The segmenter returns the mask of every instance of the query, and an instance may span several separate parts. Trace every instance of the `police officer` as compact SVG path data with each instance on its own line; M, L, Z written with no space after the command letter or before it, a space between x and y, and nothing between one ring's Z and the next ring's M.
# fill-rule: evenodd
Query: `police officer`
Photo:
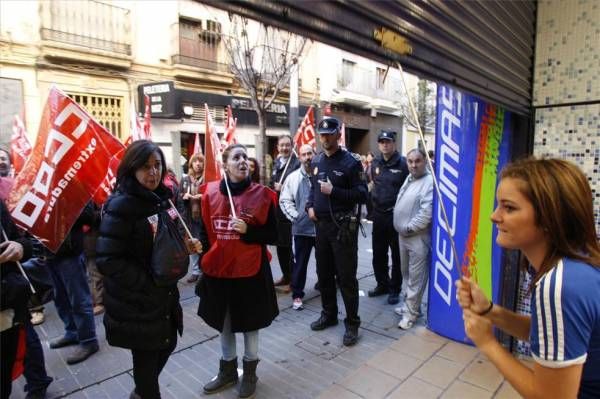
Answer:
M311 181L312 185L306 206L310 218L316 222L316 241L315 249L318 278L321 292L322 308L320 318L311 324L311 329L317 331L337 324L336 275L346 310L344 345L351 346L357 342L360 323L358 312L359 303L357 274L357 248L358 230L357 205L367 200L367 188L365 176L360 161L347 151L339 147L341 121L334 118L325 118L319 124L317 130L323 151L313 159Z
M388 294L388 304L395 304L399 303L399 295L402 283L398 237L393 225L393 211L398 192L409 173L405 156L401 156L395 148L395 140L396 132L383 130L378 134L378 146L381 153L374 160L371 168L373 187L371 193L373 206L372 219L373 223L372 236L372 244L373 254L372 263L377 286L368 292L369 297L373 297ZM391 250L392 265L391 270L391 280L388 271L388 249Z
M278 206L276 212L278 239L276 248L278 259L282 273L282 277L278 280L274 282L275 286L280 288L284 292L289 292L293 259L292 248L292 224ZM271 178L270 187L276 192L279 200L284 182L291 173L300 167L300 162L293 152L292 143L292 136L285 134L278 137L278 141L277 145L278 155L273 165L273 170Z

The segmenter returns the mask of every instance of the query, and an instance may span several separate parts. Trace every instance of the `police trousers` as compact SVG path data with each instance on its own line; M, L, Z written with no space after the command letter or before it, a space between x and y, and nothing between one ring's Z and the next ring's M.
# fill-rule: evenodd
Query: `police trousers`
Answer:
M316 236L315 247L316 267L320 288L322 304L322 315L330 319L337 318L338 309L335 277L337 277L346 312L345 324L351 326L360 326L360 320L358 313L359 300L357 275L358 230L346 235L343 240L340 236L338 227L332 220L319 220L316 224Z

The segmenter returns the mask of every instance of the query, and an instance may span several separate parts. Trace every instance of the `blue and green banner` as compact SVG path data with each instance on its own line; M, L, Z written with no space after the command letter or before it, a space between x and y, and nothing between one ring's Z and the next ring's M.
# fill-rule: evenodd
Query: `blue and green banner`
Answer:
M503 108L444 85L439 85L437 96L436 155L435 170L443 202L448 218L448 225L444 220L438 196L434 197L432 228L432 259L429 284L428 325L431 330L439 334L458 341L465 341L462 312L456 300L456 291L454 283L461 275L469 276L477 282L488 296L496 301L500 298L501 266L501 250L494 241L497 233L489 217L495 208L495 194L500 170L510 158L510 139L512 131L511 114ZM458 256L458 264L452 250L450 237L454 239Z

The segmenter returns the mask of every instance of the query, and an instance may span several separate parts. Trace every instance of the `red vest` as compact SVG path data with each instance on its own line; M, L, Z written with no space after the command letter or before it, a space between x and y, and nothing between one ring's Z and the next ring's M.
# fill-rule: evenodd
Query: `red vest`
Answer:
M256 275L260 269L262 250L262 244L249 244L242 241L239 234L230 227L232 216L228 197L220 192L220 181L207 183L202 200L202 217L211 245L207 252L202 257L202 271L209 276L224 278L233 278L248 277ZM256 183L252 183L242 194L232 197L237 217L243 220L250 226L260 226L266 223L275 194L272 190Z

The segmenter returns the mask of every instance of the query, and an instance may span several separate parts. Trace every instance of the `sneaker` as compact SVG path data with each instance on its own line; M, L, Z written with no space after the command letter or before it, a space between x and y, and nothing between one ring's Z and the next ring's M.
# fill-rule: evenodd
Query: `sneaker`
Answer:
M303 308L303 303L301 298L295 298L293 301L293 306L292 306L294 310L302 310Z
M104 313L105 309L103 305L99 304L100 305L95 305L93 308L93 313L94 315L98 315Z
M66 362L67 364L71 365L79 363L85 360L95 353L99 351L99 346L97 342L92 343L83 345L79 345L71 354L71 355L67 357Z
M412 328L416 320L413 316L404 315L398 325L399 328L405 330Z
M336 318L332 318L330 319L323 315L321 315L319 319L314 322L310 325L311 330L315 331L319 331L338 324L338 319Z
M397 315L401 316L408 311L406 307L406 305L401 305L403 306L397 307L394 310L394 311Z
M373 289L368 291L368 296L371 297L375 297L383 295L388 294L388 289L385 287L378 285Z
M31 324L35 326L38 325L42 324L45 320L45 317L43 311L31 311Z
M58 338L51 341L50 341L49 345L51 349L55 349L64 347L72 345L76 345L79 343L77 339L73 338L71 339L64 336Z

